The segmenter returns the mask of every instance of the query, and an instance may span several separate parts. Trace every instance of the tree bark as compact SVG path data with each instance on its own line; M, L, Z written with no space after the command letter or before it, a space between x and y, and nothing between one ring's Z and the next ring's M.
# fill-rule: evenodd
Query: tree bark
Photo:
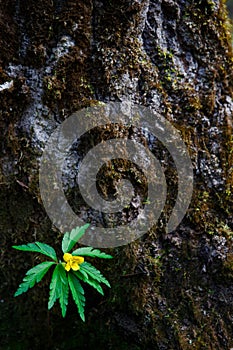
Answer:
M22 349L50 348L55 349L160 349L233 349L233 286L233 260L232 241L233 237L232 194L233 182L232 121L233 103L232 99L233 73L231 38L225 5L219 0L186 1L180 0L133 0L43 1L1 0L0 31L0 91L1 99L0 122L1 132L0 205L2 249L1 256L2 283L1 300L1 331L4 336L3 349L14 349L19 342ZM31 258L12 251L11 246L37 240L59 247L62 235L53 227L41 203L38 179L39 164L46 142L54 129L74 112L88 106L95 106L100 101L107 103L111 101L129 102L149 107L163 115L180 133L188 149L194 171L194 191L189 209L181 224L171 234L166 234L162 223L168 219L177 194L177 175L173 170L173 161L162 145L147 140L143 134L133 128L125 130L127 137L147 143L163 163L168 186L168 198L163 216L155 227L140 239L126 246L111 249L115 261L108 263L98 263L101 269L113 286L104 298L87 291L87 321L84 325L79 319L74 305L69 306L67 319L61 320L58 307L48 313L47 304L48 284L38 286L20 299L13 299L13 294L26 270L38 257ZM75 210L86 215L86 207L77 194L75 187L67 186L67 194ZM109 170L101 191L110 196L116 175ZM108 136L102 136L100 130L95 130L91 136L95 143L117 135L117 131L111 128ZM103 215L98 219L93 212L88 218L92 222L96 220L99 225L110 224L110 218ZM90 146L86 137L79 152L84 153ZM75 180L70 172L66 179L68 184ZM125 221L130 220L133 213L128 209ZM115 162L116 168L120 168L120 163Z

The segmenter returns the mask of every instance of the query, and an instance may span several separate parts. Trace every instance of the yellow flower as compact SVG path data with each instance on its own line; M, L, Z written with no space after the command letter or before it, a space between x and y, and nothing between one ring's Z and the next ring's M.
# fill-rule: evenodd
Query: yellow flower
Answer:
M84 258L80 256L72 256L72 254L66 253L63 256L64 261L66 262L65 269L67 271L69 271L71 269L75 271L79 270L80 268L80 266L78 266L84 262Z

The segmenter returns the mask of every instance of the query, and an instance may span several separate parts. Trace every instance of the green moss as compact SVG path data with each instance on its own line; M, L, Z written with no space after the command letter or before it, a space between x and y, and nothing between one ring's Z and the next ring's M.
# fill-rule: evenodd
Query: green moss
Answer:
M226 177L226 188L217 194L206 186L203 178L196 177L192 203L186 217L181 226L170 236L165 234L163 228L158 225L142 239L127 246L116 249L111 253L116 257L111 265L99 267L111 282L112 289L104 300L90 293L90 303L87 307L88 322L84 325L78 322L74 307L69 309L69 322L59 319L56 309L48 315L46 300L48 286L30 294L31 299L13 301L8 290L15 290L18 283L18 277L24 274L28 263L38 261L37 255L24 262L10 250L11 245L35 239L57 244L62 234L51 230L51 224L39 202L37 165L35 160L38 155L31 147L27 139L16 133L15 125L30 101L27 96L20 94L22 82L18 81L13 92L3 92L2 104L5 110L0 119L1 130L7 130L4 136L4 151L17 159L17 175L7 176L2 173L1 210L2 239L4 243L1 258L3 276L4 300L2 318L2 333L13 349L16 341L21 343L23 349L29 348L34 341L34 349L45 346L72 349L79 344L85 349L97 348L96 337L100 348L119 349L154 349L158 348L175 349L214 349L232 346L230 337L232 333L230 315L232 306L223 299L231 300L226 287L232 283L232 260L231 247L232 233L225 221L230 212L232 203L231 192L233 184L232 161L232 131L230 125L230 117L226 117L225 126L218 125L222 133L220 143L223 169ZM76 47L60 60L52 75L44 78L44 103L51 109L67 115L85 106L96 105L95 94L103 99L134 95L144 105L150 104L153 90L161 100L160 110L181 132L195 167L199 150L209 156L210 152L208 129L202 127L202 120L204 116L214 123L214 113L217 114L215 86L220 86L222 96L218 101L219 105L225 96L232 94L232 59L226 20L226 15L223 5L215 14L214 1L187 2L187 8L181 14L178 27L184 30L186 42L180 44L191 53L193 58L206 73L202 78L206 91L200 83L200 91L195 90L195 80L191 82L180 75L174 63L176 53L164 50L154 43L155 60L150 58L137 38L137 29L143 4L112 0L104 3L101 9L92 8L93 2L68 1L63 11L56 15L52 3L32 2L29 9L35 8L35 15L27 26L33 32L32 41L37 47L43 41L50 45L50 40L59 38L64 32L75 36ZM111 195L112 185L120 179L119 168L126 167L123 173L132 179L142 198L146 198L145 181L136 166L127 170L129 164L118 160L105 169L108 176L100 179L101 192L107 197ZM207 273L201 271L209 256L202 256L200 247L204 240L210 240L215 236L226 237L229 249L225 261L208 262ZM85 140L83 150L88 149L92 140L96 142L117 136L117 130L108 128L105 135L95 133ZM141 85L136 92L122 85L122 79L126 73L131 78L138 77ZM170 172L168 177L171 187L175 187L174 173ZM7 54L3 44L3 57L12 57L12 46ZM28 60L33 67L34 57L29 49ZM10 318L12 326L6 337L6 325ZM98 46L91 46L91 36L95 36ZM78 30L75 34L71 28L77 21ZM35 64L40 66L44 61L40 58ZM5 82L6 75L2 74L1 79ZM73 196L70 190L67 197ZM196 46L200 41L202 48ZM35 300L39 308L35 309ZM94 22L98 20L98 27Z

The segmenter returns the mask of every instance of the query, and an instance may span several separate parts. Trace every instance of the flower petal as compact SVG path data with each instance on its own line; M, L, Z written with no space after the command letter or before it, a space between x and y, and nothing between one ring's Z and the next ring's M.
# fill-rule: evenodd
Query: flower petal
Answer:
M71 266L71 267L74 271L78 271L80 268L79 264L75 262L73 262Z
M78 263L78 264L82 264L84 262L84 258L80 256L72 256L72 260Z
M70 263L67 263L65 267L66 272L67 271L70 271L71 267Z
M71 259L72 259L72 255L69 253L65 253L63 256L64 261L67 262Z

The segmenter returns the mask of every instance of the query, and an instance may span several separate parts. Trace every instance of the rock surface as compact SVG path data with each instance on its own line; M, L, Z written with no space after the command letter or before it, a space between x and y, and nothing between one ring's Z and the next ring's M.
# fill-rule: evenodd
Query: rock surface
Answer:
M75 349L157 349L161 350L188 349L230 349L233 345L233 232L232 201L233 173L232 167L233 61L225 7L220 0L185 1L181 0L124 0L82 1L60 0L46 1L0 0L0 92L1 98L0 117L1 139L0 180L1 185L0 200L1 264L1 318L2 349ZM49 284L38 286L20 299L13 300L13 294L26 270L38 257L31 258L13 251L10 246L36 240L59 246L62 235L52 225L42 206L38 184L38 165L46 142L54 129L72 113L84 107L96 105L100 101L129 101L149 107L163 114L180 132L188 148L194 169L194 188L192 202L184 220L175 231L168 235L164 233L163 222L167 220L177 194L177 176L172 169L174 165L168 151L150 135L135 129L118 130L111 128L104 134L96 129L91 136L95 143L115 136L122 131L129 138L146 142L151 150L158 156L165 169L169 196L163 216L156 227L138 241L111 251L115 258L113 263L99 265L113 287L103 300L88 289L87 322L84 326L79 320L74 306L70 306L67 320L61 320L58 308L48 313L46 301ZM64 177L64 186L75 211L91 222L100 225L110 225L112 217L89 210L81 200L75 184L78 163L82 156L90 147L88 139L84 137L76 153L67 165ZM121 173L130 178L138 190L138 196L131 207L120 219L126 222L137 214L138 198L142 198L144 191L134 179L138 171L134 168L132 176L125 168ZM102 193L111 196L112 187L120 175L109 168L101 188ZM119 170L124 164L116 163Z

